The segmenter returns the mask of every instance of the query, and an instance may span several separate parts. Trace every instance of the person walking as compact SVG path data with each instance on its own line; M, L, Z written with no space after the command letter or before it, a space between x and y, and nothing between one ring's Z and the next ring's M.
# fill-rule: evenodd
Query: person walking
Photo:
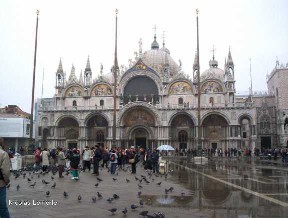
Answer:
M39 147L35 150L34 155L34 167L37 172L40 168L41 158L41 147Z
M49 162L49 151L48 153L47 148L43 148L45 149L41 152L40 156L42 157L42 171L45 172L48 170Z
M99 162L101 161L102 157L102 152L98 144L94 147L96 147L94 152L94 156L93 161L94 159L93 166L93 174L96 174L94 175L99 176Z
M158 175L159 171L158 163L159 159L159 155L157 151L155 150L157 149L154 149L150 156L150 158L152 166L153 173L157 173Z
M65 155L62 148L60 146L58 149L58 153L57 158L58 168L59 178L63 178L64 176L62 174L64 171L64 167L66 162L65 159Z
M116 149L114 147L111 152L110 156L111 170L110 170L112 175L115 174L118 162L118 157L116 153Z
M1 144L0 147L0 217L10 218L10 215L7 207L6 198L6 187L10 182L10 178L9 180L10 174L10 161L8 153L3 150Z
M89 173L90 172L91 166L90 160L92 156L91 151L88 146L86 146L82 153L83 163L83 171L84 173L87 167L88 169Z
M71 180L72 179L78 180L79 178L78 168L80 161L80 152L75 148L73 148L71 156L69 157L70 161L70 167L71 165L70 171L72 176Z

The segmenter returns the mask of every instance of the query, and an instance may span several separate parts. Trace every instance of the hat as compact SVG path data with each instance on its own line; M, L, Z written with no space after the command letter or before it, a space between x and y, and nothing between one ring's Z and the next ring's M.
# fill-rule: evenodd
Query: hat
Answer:
M136 147L132 146L130 147L134 149Z

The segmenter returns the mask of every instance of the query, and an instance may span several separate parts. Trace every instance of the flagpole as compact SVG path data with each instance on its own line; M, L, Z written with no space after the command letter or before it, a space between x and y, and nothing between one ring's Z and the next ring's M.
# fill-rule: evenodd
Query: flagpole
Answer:
M117 14L118 16L118 11L116 8L115 14L116 12L116 17L115 24L116 22L115 35L115 46L114 63L114 93L113 98L114 102L113 119L112 139L112 146L116 146L116 103L117 103L116 99L117 95L116 96L117 86L117 74L118 68L117 51L117 25L118 19Z
M32 88L31 106L30 124L30 134L29 143L32 144L33 142L33 129L34 129L33 125L34 107L34 100L35 82L35 77L36 63L37 45L38 27L38 22L39 10L36 11L37 16L36 23L36 29L35 42L34 59L33 73Z
M196 9L196 13L197 31L197 58L198 68L197 75L198 81L197 79L198 103L197 111L198 125L198 142L197 140L198 148L198 152L201 152L201 157L202 155L202 151L199 149L202 149L201 142L201 113L200 115L201 109L201 98L200 75L200 64L199 59L200 55L199 50L199 34L198 19L198 15L199 11L200 10Z

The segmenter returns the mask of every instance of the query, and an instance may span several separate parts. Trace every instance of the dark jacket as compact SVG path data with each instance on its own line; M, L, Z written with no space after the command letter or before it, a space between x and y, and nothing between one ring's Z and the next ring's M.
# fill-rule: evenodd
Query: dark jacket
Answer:
M71 160L70 164L71 168L76 169L78 169L78 166L80 162L80 154L78 153L73 152L69 158L70 162Z

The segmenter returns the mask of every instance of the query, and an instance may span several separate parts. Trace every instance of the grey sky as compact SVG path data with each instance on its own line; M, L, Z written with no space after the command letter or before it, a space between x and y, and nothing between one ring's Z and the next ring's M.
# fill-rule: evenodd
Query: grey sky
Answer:
M176 1L154 0L140 1L136 0L76 1L67 0L33 1L29 0L25 1L1 0L0 5L0 85L1 89L0 100L0 106L3 107L9 104L16 104L25 111L30 112L36 16L36 9L40 9L35 98L41 97L42 79L43 68L45 73L43 97L53 97L55 90L55 74L61 56L64 70L68 77L73 63L78 77L81 70L84 70L89 54L94 79L100 73L100 62L104 67L104 73L109 73L113 64L114 52L115 8L119 9L118 53L119 65L128 65L128 59L134 59L134 51L138 51L138 40L142 38L143 50L149 50L152 42L154 33L153 26L157 25L157 42L162 45L162 34L165 30L165 37L166 47L170 50L172 58L177 62L181 59L183 71L192 77L192 68L196 46L196 20L195 9L199 8L200 44L200 59L201 73L209 67L208 63L212 56L211 49L215 46L215 56L219 63L219 68L223 68L230 45L235 67L236 91L248 91L250 85L249 66L249 56L252 60L253 90L266 90L266 76L275 66L276 57L285 65L288 61L288 0L257 0L226 1L204 0L198 1L180 0Z

